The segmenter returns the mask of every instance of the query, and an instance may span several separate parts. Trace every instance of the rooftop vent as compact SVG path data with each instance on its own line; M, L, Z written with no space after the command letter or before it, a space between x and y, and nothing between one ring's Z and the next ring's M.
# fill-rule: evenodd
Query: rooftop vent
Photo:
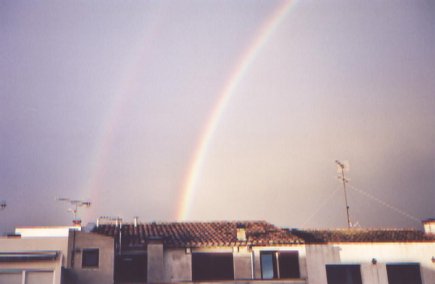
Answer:
M424 227L424 232L427 234L435 235L435 219L427 219L422 222Z
M84 227L84 231L88 233L92 232L96 227L96 224L94 223L89 223Z
M246 228L245 224L241 223L237 223L236 225L237 233L237 240L240 241L246 241Z

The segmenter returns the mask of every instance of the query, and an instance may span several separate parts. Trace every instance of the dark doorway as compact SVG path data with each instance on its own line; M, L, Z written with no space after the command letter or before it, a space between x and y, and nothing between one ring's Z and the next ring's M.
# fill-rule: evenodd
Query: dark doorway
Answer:
M143 283L147 281L147 254L142 253L138 254L128 254L120 255L116 257L115 268L115 283L124 283L126 282L130 283L139 282Z

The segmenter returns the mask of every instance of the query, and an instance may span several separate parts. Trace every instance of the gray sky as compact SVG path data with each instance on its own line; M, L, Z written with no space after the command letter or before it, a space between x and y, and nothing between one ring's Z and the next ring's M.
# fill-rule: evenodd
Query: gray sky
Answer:
M346 223L343 191L336 177L335 159L350 161L349 203L352 221L364 227L419 227L418 220L435 216L435 3L431 1L294 1L287 5L282 1L199 1L0 1L0 200L6 200L9 206L0 213L0 231L11 231L14 226L69 224L73 215L67 212L68 204L54 201L57 196L92 201L92 208L79 210L84 222L92 222L99 216L119 216L130 222L135 215L143 221L176 221L183 196L183 188L202 134L227 82L231 79L237 65L267 25L275 20L276 27L269 30L263 44L250 59L219 119L204 155L186 220L209 220L262 219L285 227L344 227ZM279 22L274 16L283 6L288 8Z

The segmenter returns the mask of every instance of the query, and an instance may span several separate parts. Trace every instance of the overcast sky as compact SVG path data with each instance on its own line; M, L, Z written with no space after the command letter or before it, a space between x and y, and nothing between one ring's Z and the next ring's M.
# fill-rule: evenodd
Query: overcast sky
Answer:
M350 162L348 195L352 222L363 227L419 227L419 220L435 216L435 1L291 1L259 0L179 1L0 1L0 200L6 200L7 206L0 214L0 232L10 231L16 226L70 224L72 217L68 204L55 201L56 196L91 201L92 207L80 209L79 214L85 223L92 222L99 216L118 216L129 222L137 215L141 221L177 221L186 179L208 120L221 97L222 90L233 77L238 64L255 41L263 36L263 43L250 58L220 116L203 157L185 220L266 220L283 227L346 227L346 219L343 190L337 178L336 159ZM279 21L275 15L284 11Z

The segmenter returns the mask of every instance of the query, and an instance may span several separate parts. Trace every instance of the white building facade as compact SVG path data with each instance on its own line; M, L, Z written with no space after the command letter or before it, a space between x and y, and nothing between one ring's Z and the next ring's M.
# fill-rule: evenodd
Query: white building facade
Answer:
M100 284L114 283L118 284L147 283L230 283L344 284L435 284L435 236L433 232L433 220L427 220L424 225L426 232L417 230L365 229L311 230L282 229L263 221L237 222L197 222L193 223L101 224L89 232L66 228L67 232L54 228L46 229L46 234L36 230L21 230L22 237L0 238L0 283L15 284Z

